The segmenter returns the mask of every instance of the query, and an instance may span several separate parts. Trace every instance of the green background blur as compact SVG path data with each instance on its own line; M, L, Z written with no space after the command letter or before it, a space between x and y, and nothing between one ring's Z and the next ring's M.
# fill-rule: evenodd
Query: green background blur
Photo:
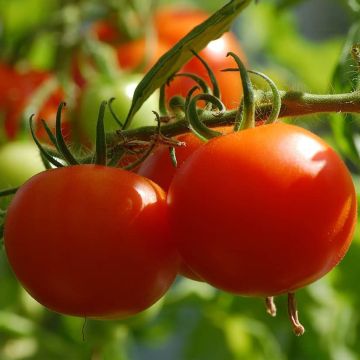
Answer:
M287 316L287 297L277 298L278 314L274 319L266 315L263 299L243 298L217 291L208 285L179 278L164 299L147 312L128 321L99 321L61 316L48 311L31 299L19 285L9 269L4 251L0 251L0 360L24 359L45 360L51 359L132 360L231 360L235 359L348 360L360 359L360 239L358 231L348 254L338 267L318 282L298 292L297 297L301 321L306 328L306 334L300 338L294 337ZM347 91L352 87L357 75L355 65L343 50L350 31L354 32L360 19L360 2L353 0L337 0L287 1L261 0L258 5L251 4L237 20L233 29L238 36L247 55L252 69L263 71L274 79L280 88L322 93ZM3 57L22 57L38 68L51 68L56 58L56 34L44 31L28 45L24 46L24 37L39 27L46 27L50 16L65 10L69 16L86 5L91 5L94 15L101 18L102 4L115 1L0 0L0 52ZM356 116L318 115L306 118L290 120L310 128L324 137L342 154L353 174L356 185L360 169L358 120ZM226 2L215 0L207 1L176 2L193 4L213 12ZM316 219L303 219L312 222L316 225ZM173 4L176 0L159 2Z

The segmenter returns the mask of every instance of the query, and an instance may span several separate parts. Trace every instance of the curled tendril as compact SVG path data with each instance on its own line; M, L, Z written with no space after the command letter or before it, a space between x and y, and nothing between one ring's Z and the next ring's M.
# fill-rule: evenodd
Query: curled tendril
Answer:
M214 73L211 68L203 58L197 53L193 50L191 50L191 51L195 57L199 59L205 68L209 76L212 86L212 92L214 96L220 99L221 98L220 89L216 78Z
M269 77L262 73L257 71L249 70L248 72L252 73L261 77L267 82L271 89L273 95L273 99L272 110L268 118L265 123L268 124L275 122L278 118L280 113L281 107L281 96L278 89L275 84Z
M194 82L198 83L197 84L201 89L203 93L210 93L211 91L208 85L205 80L204 80L200 77L194 74L190 73L178 73L173 76L174 77L186 77L192 79Z
M198 137L204 141L206 141L212 138L223 135L222 133L213 130L207 127L204 123L200 121L198 114L196 105L198 101L206 101L212 104L216 108L217 108L219 112L217 115L221 115L225 111L225 107L223 103L216 97L210 94L198 94L189 100L188 105L186 109L186 116L189 122L190 126L192 130Z
M237 65L240 72L241 79L243 88L243 104L241 104L238 111L244 114L237 116L237 119L242 122L239 124L235 124L234 131L255 127L255 99L254 90L247 70L245 66L237 55L231 52L226 55L233 57ZM233 69L225 69L222 71L233 71Z
M188 93L186 97L184 106L185 110L186 111L187 111L189 104L193 95L196 90L199 90L199 87L197 86L195 86L191 88Z

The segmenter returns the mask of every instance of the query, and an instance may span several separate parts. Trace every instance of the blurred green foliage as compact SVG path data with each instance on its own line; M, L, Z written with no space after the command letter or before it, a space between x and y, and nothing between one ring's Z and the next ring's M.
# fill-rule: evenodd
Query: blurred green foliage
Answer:
M62 316L48 311L32 300L16 281L8 265L4 251L0 251L0 360L28 359L37 360L59 359L124 360L234 360L238 359L295 360L355 360L360 358L360 319L358 310L360 306L360 239L358 230L348 255L337 268L318 282L298 292L300 318L307 331L303 337L297 338L293 335L287 318L285 297L277 298L278 310L277 318L271 318L266 314L263 299L243 298L217 291L205 284L179 278L165 298L153 308L135 318L124 321L99 321ZM320 17L327 12L343 10L343 14L349 21L345 31L320 42L304 36L299 27L299 7L307 2L299 0L261 0L258 5L252 4L233 25L253 68L265 72L275 80L280 88L321 92L343 91L355 86L351 82L357 74L346 49L347 32L360 18L360 3L354 0L327 2L328 6L321 8ZM65 41L64 32L71 31L71 22L83 16L77 9L86 9L85 22L106 15L106 6L117 6L115 1L0 0L0 46L2 58L9 59L22 55L39 67L51 68L56 61L58 41ZM358 192L360 187L358 151L359 141L357 116L311 116L300 122L323 135L341 152L353 170ZM208 1L177 1L196 5L213 12L226 2L218 0ZM58 28L55 20L65 15L69 23L66 29ZM307 22L308 32L316 31L316 24ZM23 42L35 33L39 35L34 42ZM164 1L159 4L175 4L170 0ZM303 219L316 223L317 219ZM55 33L47 31L56 28Z

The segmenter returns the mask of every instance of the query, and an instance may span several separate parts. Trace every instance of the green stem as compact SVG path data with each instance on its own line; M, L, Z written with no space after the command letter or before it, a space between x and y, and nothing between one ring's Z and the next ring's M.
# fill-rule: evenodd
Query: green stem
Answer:
M282 104L279 116L279 118L288 117L296 117L321 113L360 113L360 91L356 91L350 93L325 95L313 94L292 91L286 92L280 91ZM210 127L233 125L235 121L237 110L225 111L221 116L214 117L212 112L208 111L204 111L199 117L201 122ZM189 132L188 124L184 116L174 123L162 125L161 130L162 134L167 137L172 137L184 133ZM128 139L145 140L150 140L152 135L156 132L156 126L144 127L136 129L123 131L123 136ZM258 98L267 99L266 103L259 103L256 109L256 120L260 121L268 117L272 110L273 96L271 92L266 92ZM108 141L108 145L111 147L122 142L122 137L115 133L107 133Z

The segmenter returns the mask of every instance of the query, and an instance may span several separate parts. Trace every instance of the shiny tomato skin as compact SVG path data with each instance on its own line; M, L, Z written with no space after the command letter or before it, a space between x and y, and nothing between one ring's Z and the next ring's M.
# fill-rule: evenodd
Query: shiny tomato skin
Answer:
M334 267L344 256L350 244L356 221L356 198L351 176L340 158L323 140L306 130L292 125L278 123L246 130L213 139L194 152L178 170L169 189L168 198L170 221L180 254L186 263L207 282L220 289L241 295L270 296L294 291L320 278Z
M173 281L177 270L177 256L173 245L170 240L165 195L161 189L150 181L133 173L118 169L92 165L82 165L46 171L31 178L16 194L9 208L5 224L4 242L9 261L15 274L24 287L36 300L51 310L64 314L100 318L123 318L146 309L162 297Z

